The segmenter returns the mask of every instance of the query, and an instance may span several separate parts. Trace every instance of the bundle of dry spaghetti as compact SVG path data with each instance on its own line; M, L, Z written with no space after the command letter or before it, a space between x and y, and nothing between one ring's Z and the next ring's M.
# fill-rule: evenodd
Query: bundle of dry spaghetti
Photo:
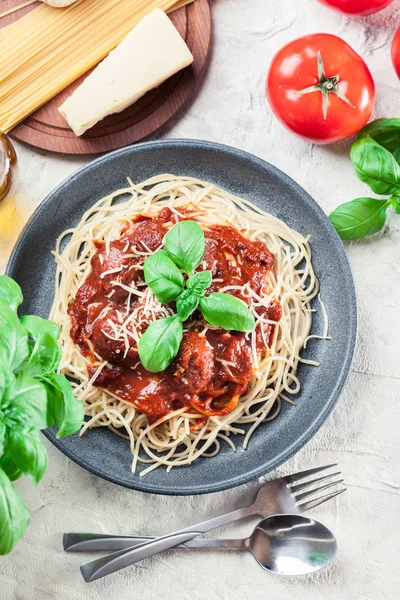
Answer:
M141 19L156 8L169 12L194 0L82 0L77 3L63 9L42 5L0 31L0 131L6 133L104 58L112 49L116 47Z

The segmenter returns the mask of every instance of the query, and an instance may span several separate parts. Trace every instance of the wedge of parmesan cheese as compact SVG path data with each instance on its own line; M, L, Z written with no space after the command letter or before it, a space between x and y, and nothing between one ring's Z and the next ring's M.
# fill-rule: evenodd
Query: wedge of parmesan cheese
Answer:
M166 14L158 8L140 21L140 22L126 37L94 70L65 102L58 110L78 137L99 121L108 115L122 111L135 102L147 92L156 87L173 75L193 62L193 57L185 42Z

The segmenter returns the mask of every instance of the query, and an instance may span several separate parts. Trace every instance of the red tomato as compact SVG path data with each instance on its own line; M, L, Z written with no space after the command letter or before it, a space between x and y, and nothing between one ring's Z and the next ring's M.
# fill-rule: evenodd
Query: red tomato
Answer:
M375 86L369 70L362 58L345 42L337 36L322 33L302 37L286 45L275 55L270 66L266 84L266 94L272 110L277 118L293 132L308 140L321 144L332 143L346 138L356 133L368 122L374 106L375 94Z
M393 40L391 52L393 64L397 74L400 80L400 28L399 28L396 33Z
M393 2L393 0L318 0L323 4L349 15L368 15L379 12Z

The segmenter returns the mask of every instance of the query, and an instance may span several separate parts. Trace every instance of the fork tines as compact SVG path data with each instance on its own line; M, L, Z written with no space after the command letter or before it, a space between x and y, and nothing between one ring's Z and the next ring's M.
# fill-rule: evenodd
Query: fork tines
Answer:
M303 511L313 508L333 498L347 490L343 486L336 490L313 499L310 499L311 496L338 485L342 484L344 481L341 477L341 471L336 471L319 477L315 477L299 484L297 482L337 466L337 463L311 469L290 475L286 479L288 483L288 487L300 510ZM327 482L325 485L321 485L322 482ZM333 481L327 481L335 477ZM341 478L337 479L338 475Z

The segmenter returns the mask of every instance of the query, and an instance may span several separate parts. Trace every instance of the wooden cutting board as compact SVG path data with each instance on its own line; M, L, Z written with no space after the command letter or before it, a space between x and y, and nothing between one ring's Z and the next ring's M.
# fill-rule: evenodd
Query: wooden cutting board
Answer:
M42 149L69 154L83 154L100 153L116 149L142 140L162 127L192 99L199 88L205 72L211 47L212 30L209 0L197 0L192 4L184 7L169 15L172 21L184 38L194 57L194 63L171 78L158 88L148 93L136 103L124 111L106 118L78 139L58 112L58 108L82 81L85 77L83 76L42 107L11 132L11 137ZM0 20L0 29L19 18L37 6L38 2ZM1 11L20 5L23 0L1 0L0 5Z

